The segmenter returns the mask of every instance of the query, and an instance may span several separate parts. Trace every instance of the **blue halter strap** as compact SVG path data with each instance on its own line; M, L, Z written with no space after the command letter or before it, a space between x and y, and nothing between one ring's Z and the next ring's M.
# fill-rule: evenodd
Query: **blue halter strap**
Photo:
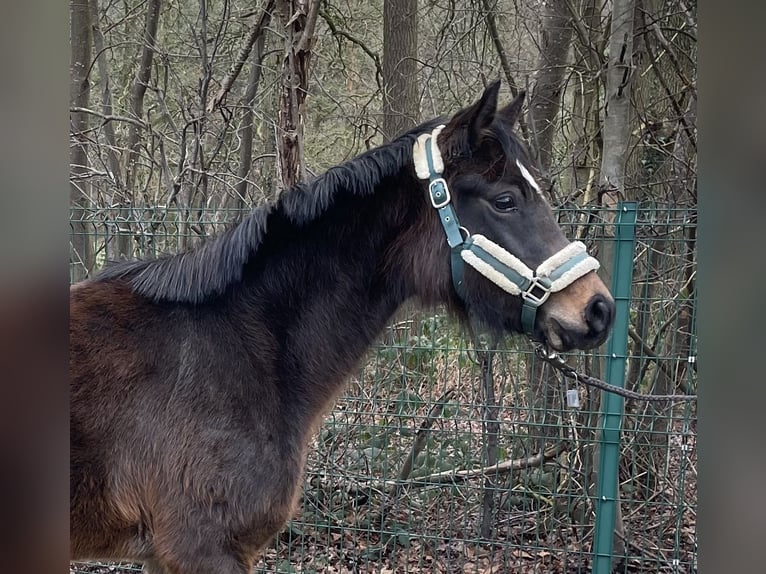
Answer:
M434 167L432 148L433 137L429 137L425 143L426 158L429 171L429 193L432 206L436 209L447 238L448 244L451 250L451 269L453 285L459 296L463 296L463 261L461 254L464 244L464 240L458 220L451 200L451 196L446 182L441 175Z

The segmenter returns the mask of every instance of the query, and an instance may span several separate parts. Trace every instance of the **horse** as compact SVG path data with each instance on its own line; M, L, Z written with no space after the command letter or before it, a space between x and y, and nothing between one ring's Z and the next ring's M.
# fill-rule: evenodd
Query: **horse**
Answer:
M138 561L152 574L246 574L262 550L290 517L299 495L310 438L373 342L404 302L443 306L466 325L494 334L524 333L558 351L593 348L605 342L614 318L614 299L597 274L598 263L580 243L569 243L533 176L534 164L514 128L523 107L523 92L498 109L498 81L476 101L449 118L436 118L282 193L274 202L257 208L236 226L188 251L147 260L117 262L70 289L70 560L111 559Z

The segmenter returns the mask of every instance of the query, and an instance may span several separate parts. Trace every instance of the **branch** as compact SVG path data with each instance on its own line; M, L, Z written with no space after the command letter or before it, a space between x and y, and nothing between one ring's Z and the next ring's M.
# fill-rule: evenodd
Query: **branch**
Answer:
M323 10L319 10L319 16L321 16L330 29L331 33L335 36L343 37L363 50L373 61L376 68L378 83L380 86L380 80L383 76L382 66L378 55L369 48L366 44L349 33L343 30L339 30L327 12Z
M695 41L697 41L697 24L693 17L691 10L684 4L683 0L679 0L679 5L684 12L685 16L686 22L690 29L689 35L692 36Z
M644 356L654 361L660 369L672 382L673 378L669 372L666 365L659 360L660 358L658 354L643 340L633 325L629 325L629 337L638 345L639 345Z
M559 443L541 452L529 457L503 461L503 462L478 469L463 470L457 471L453 470L449 470L414 479L410 483L422 486L443 483L449 483L462 482L470 479L483 477L490 473L495 474L501 474L532 467L539 466L548 461L556 457L564 447L564 443Z
M120 121L135 125L137 127L144 129L148 128L148 124L147 124L141 120L125 116L111 115L107 115L92 109L81 107L70 107L70 113L86 113L103 119L104 123L112 121Z
M512 94L515 98L519 91L517 84L511 72L510 66L499 36L496 25L494 15L494 7L489 6L489 0L482 0L482 6L484 9L487 26L494 44ZM522 115L518 121L524 139L529 142L529 135L526 123Z
M660 44L666 51L678 75L681 79L685 87L691 89L696 100L696 90L692 82L691 83L682 70L680 62L671 44L663 34L657 22L654 22L648 26L652 31Z
M666 93L672 107L677 115L678 119L686 134L690 144L696 153L697 150L696 141L692 131L685 118L685 115L668 84L661 72L658 65L660 56L653 53L650 42L644 42L651 63L652 62L651 66L654 73ZM684 87L692 91L692 97L696 98L696 91L689 81L684 76L678 68L679 64L667 41L657 27L657 30L653 30L658 40L668 55L674 65L679 76L684 83ZM643 27L647 29L644 10L640 10L639 12Z
M296 52L310 50L313 37L320 4L321 0L307 0L310 2L309 11L307 15L305 26L302 34L296 46Z
M397 480L392 484L387 481L390 487L388 492L391 496L385 497L380 508L375 514L371 523L379 523L385 519L389 514L394 506L398 501L404 487L412 483L406 482L410 475L415 461L418 456L425 446L428 432L435 421L440 417L446 402L451 398L454 393L454 388L450 388L440 396L430 410L427 416L423 421L417 433L415 441L399 473Z
M494 16L494 7L489 5L489 0L482 0L482 6L485 12L484 16L487 23L487 26L496 49L504 72L512 94L515 98L519 90L511 71L507 56L501 43L499 37Z
M208 104L207 111L212 112L221 105L241 71L250 54L255 43L269 24L275 0L267 0L265 5L261 10L258 18L246 37L245 41L240 49L234 62L228 73L222 80L220 89L215 96Z
M421 424L410 452L406 459L398 476L398 481L404 481L408 479L411 473L413 466L415 460L425 446L428 432L435 421L440 417L445 404L451 397L454 393L454 389L448 389L442 396L438 398L426 417ZM396 492L399 491L402 484L396 484Z

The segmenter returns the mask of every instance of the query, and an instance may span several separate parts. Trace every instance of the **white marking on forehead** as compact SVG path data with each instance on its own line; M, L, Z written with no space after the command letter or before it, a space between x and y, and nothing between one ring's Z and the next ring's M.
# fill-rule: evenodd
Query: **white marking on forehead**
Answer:
M539 186L533 177L530 173L517 158L516 163L522 175L532 187L536 190L538 194L542 195L542 192Z

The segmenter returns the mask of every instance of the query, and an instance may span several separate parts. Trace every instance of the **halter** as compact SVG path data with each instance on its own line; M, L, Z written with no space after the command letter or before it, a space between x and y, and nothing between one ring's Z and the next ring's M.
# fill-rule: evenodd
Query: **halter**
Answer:
M534 270L501 246L480 234L471 235L469 231L460 225L453 206L448 186L442 175L444 164L436 142L439 134L445 126L441 124L429 134L421 134L414 145L413 156L418 179L429 179L429 193L431 204L437 211L451 251L451 269L453 284L459 296L463 297L464 262L505 291L513 295L522 297L521 321L524 332L529 334L533 332L537 309L547 300L551 293L562 290L584 275L599 268L599 262L587 253L585 245L580 241L571 243L544 261ZM517 159L517 165L526 179L534 182L529 173Z

